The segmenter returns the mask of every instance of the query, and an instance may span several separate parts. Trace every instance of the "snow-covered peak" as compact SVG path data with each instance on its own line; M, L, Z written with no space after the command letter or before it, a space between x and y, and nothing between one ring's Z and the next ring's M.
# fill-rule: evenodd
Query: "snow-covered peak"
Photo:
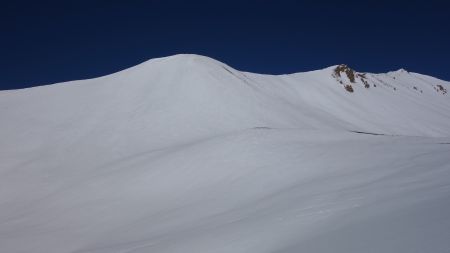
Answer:
M404 73L408 73L408 71L402 68L401 68L396 71L394 72Z
M343 64L326 68L322 70L286 75L263 75L239 71L212 58L191 54L182 54L168 57L153 59L128 69L104 77L22 90L0 92L0 110L6 122L16 122L18 117L23 122L22 127L26 128L31 123L36 131L44 131L48 134L54 130L47 125L58 127L74 121L85 127L74 125L61 132L74 131L83 137L95 127L92 122L103 126L111 132L107 135L99 134L97 138L115 137L106 141L116 140L121 146L127 138L139 138L132 133L143 131L153 136L152 142L162 143L185 138L199 138L213 134L255 127L318 129L333 129L341 131L353 130L405 135L450 136L450 123L441 115L447 115L450 100L447 94L449 83L421 75L411 74L394 77L387 74L374 74L358 72ZM1 127L6 139L14 137L17 126L5 122ZM136 142L149 142L140 138ZM34 136L39 139L46 134Z
M151 59L143 63L129 69L132 69L142 67L140 68L147 67L145 68L159 67L163 66L169 70L180 67L209 68L222 66L227 65L219 61L209 57L195 54L178 54L170 56L164 57Z
M450 100L447 94L449 83L435 78L414 73L400 75L360 73L345 65L337 65L321 70L285 75L263 75L239 71L210 58L196 55L177 55L148 61L136 66L104 77L20 90L0 91L0 252L67 253L113 253L124 252L147 253L215 252L219 253L300 252L320 253L393 252L443 252L449 248L449 206Z

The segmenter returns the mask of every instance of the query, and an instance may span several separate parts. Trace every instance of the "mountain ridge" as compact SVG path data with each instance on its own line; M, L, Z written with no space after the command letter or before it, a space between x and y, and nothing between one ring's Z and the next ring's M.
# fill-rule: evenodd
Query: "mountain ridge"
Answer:
M130 127L129 131L136 131L136 125L127 125L126 121L133 120L156 136L157 132L163 138L176 139L177 132L190 131L186 136L197 136L218 131L233 131L237 129L257 127L321 129L335 129L386 134L392 134L437 136L450 135L450 126L447 120L450 100L446 93L448 83L418 74L408 73L374 74L357 72L344 65L339 65L320 70L284 75L264 75L238 71L225 64L207 57L195 55L176 55L176 56L153 59L144 63L117 73L93 79L74 81L60 85L50 85L21 90L0 92L0 113L11 121L21 115L25 117L30 114L44 124L49 121L64 126L70 118L82 116L85 122L94 122L100 117L114 125L123 125L123 131ZM417 122L417 115L424 118ZM353 79L349 78L348 73L353 74ZM344 72L337 72L341 67Z
M437 85L447 88L449 83L418 74L398 72L383 74L359 73L342 64L321 70L287 75L264 75L238 71L220 62L197 56L179 56L153 60L112 75L62 84L0 92L0 252L65 253L149 253L213 252L218 253L294 253L306 251L310 253L358 253L368 251L393 253L426 252L444 252L449 248L450 184L449 142L450 138L450 98Z
M402 68L396 70L385 72L378 73L366 72L359 72L353 69L346 64L338 64L329 66L321 69L290 73L282 74L266 74L244 71L238 70L222 62L210 57L196 54L191 54L188 53L184 54L177 54L169 56L150 59L131 67L109 74L97 77L60 82L48 84L44 84L31 87L16 89L0 90L0 91L6 91L21 90L44 86L65 84L83 81L93 80L101 78L105 78L109 76L113 76L125 72L130 71L134 69L138 69L152 67L153 64L163 63L169 61L177 61L181 64L197 63L200 66L208 67L212 64L243 73L258 75L273 76L281 76L298 75L300 74L318 71L326 71L330 69L334 70L335 69L340 66L347 66L355 72L363 74L380 75L386 74L386 75L398 73L406 73L419 75L428 77L436 79L436 81L440 81L450 83L450 81L443 80L438 78L427 75L422 74L408 71Z

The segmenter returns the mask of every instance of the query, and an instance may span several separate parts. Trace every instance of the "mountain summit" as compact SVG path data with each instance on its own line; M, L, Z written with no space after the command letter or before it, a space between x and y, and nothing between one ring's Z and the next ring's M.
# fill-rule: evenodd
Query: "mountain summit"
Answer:
M0 252L67 253L135 252L139 253L210 252L351 253L368 252L443 252L449 248L450 192L450 98L447 93L450 83L428 76L401 70L379 74L358 72L343 64L309 72L284 75L267 75L243 72L210 58L196 55L176 55L150 60L131 68L103 77L19 90L0 91Z
M450 99L447 95L449 83L435 78L415 73L391 72L383 74L360 73L343 64L315 71L285 75L264 75L238 71L227 65L207 57L195 55L177 55L169 57L153 59L136 66L105 77L12 91L0 92L0 112L5 122L20 122L24 132L32 125L33 131L42 133L35 138L42 138L56 132L71 138L65 131L76 131L78 138L84 138L89 132L102 128L110 130L107 140L122 139L119 144L136 137L135 133L142 131L153 137L153 142L166 143L172 140L213 135L217 133L257 127L312 129L331 129L347 131L359 131L395 135L434 136L450 136L450 124L447 117L450 109ZM7 123L1 126L6 139L16 138L14 132L18 131L16 123L12 127ZM138 142L144 141L138 136ZM78 124L68 124L74 121Z

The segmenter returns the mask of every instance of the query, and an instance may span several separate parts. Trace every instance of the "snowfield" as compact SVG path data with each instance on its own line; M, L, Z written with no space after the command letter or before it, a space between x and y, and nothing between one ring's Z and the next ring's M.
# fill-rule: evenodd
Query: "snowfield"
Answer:
M359 73L344 65L309 72L274 76L242 72L215 60L197 55L177 55L148 61L132 68L104 77L25 89L0 92L0 252L11 253L187 253L299 253L350 253L373 252L400 253L450 253L450 93L450 83L432 77L400 70L382 74Z

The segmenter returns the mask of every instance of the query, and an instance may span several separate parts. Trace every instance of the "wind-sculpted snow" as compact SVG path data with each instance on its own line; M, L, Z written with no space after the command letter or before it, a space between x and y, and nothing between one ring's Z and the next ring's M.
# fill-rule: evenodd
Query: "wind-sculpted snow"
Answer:
M11 91L0 91L0 252L64 253L223 252L331 253L374 252L448 252L450 245L450 99L444 90L450 89L448 82L403 70L381 74L360 73L350 69L336 75L336 66L316 71L277 76L241 72L209 58L193 55L178 55L148 61L133 68L100 78ZM345 85L351 85L353 92L346 90Z

